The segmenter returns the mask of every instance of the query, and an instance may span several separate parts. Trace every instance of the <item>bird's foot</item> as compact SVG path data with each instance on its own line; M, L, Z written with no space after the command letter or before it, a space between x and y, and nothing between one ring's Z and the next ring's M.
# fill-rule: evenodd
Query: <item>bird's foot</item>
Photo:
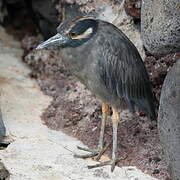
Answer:
M93 159L98 161L110 145L111 143L108 144L108 145L103 148L99 148L96 150L82 147L78 146L77 147L78 149L89 152L91 153L84 155L79 155L75 154L74 157L79 158L84 158L82 159L91 158L95 158Z
M89 170L90 169L104 166L111 165L111 172L113 172L117 163L122 160L126 159L127 158L127 154L125 157L119 158L115 158L108 161L102 162L101 162L98 164L87 166Z

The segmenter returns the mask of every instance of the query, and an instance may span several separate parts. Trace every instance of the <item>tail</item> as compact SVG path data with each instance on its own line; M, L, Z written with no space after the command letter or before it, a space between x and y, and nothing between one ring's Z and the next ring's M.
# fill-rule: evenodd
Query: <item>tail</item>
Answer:
M155 121L157 120L157 115L155 109L155 99L153 95L152 94L151 92L149 95L149 96L146 97L141 99L137 99L135 102L135 103L141 110L145 111L150 120Z
M138 105L139 103L140 109L141 109L146 112L150 120L155 121L157 120L157 117L154 104L153 101L154 100L149 100L145 99L143 100L139 100Z

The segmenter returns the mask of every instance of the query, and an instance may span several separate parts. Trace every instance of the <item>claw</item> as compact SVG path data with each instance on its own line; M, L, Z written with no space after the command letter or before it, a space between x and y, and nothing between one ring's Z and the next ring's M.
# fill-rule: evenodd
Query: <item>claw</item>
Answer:
M100 150L99 151L99 152L96 158L94 159L98 161L99 161L101 157L107 149L112 143L112 140L110 143Z
M84 155L80 155L74 154L74 157L77 158L82 158L83 159L90 158L94 157L98 155L98 151L96 150L91 149L78 146L76 147L80 150L86 151L91 153Z
M91 169L104 166L109 165L111 165L111 160L109 161L102 162L98 164L86 166L89 168L87 169Z
M83 159L95 157L98 153L97 151L96 153L92 153L84 155L82 155L74 154L74 157L77 158L82 158Z
M120 158L116 158L108 161L102 162L98 163L100 164L91 165L87 166L89 170L90 169L100 167L108 165L111 165L111 172L113 172L117 163L122 160L123 160L127 158L127 154L125 154L125 156Z
M95 150L83 147L77 146L78 149L81 150L94 153L95 151Z
M76 147L80 150L86 151L91 153L89 154L84 155L80 155L74 154L75 159L76 158L82 158L83 159L96 157L94 159L98 161L107 149L111 144L112 143L111 141L108 145L103 148L96 150L91 149L78 146Z
M118 161L119 160L112 160L111 168L111 172L113 172Z
M116 164L117 164L118 160L116 159L112 160L110 160L108 161L102 162L98 164L87 166L89 170L90 169L99 167L108 166L106 165L111 165L111 172L113 172Z

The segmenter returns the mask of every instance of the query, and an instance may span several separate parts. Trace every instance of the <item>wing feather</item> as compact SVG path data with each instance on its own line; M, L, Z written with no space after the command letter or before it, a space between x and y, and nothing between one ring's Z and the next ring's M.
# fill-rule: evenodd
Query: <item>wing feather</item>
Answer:
M100 69L99 71L101 79L105 86L109 91L111 93L125 100L131 110L134 111L134 106L135 104L140 108L146 111L150 115L151 119L155 119L155 114L153 102L154 99L151 90L149 78L146 69L140 56L136 48L120 30L116 31L113 33L104 33L100 34L99 42L97 39L99 44L100 52L102 56L99 60L99 65Z

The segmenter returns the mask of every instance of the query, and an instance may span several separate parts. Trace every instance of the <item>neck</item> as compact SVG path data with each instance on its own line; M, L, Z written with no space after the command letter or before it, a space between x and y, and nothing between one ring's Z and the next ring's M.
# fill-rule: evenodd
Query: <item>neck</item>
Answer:
M89 40L88 43L85 43L80 46L79 46L75 48L70 47L64 48L62 49L63 61L65 65L71 72L73 74L77 76L82 70L83 72L84 67L88 67L87 66L90 62L91 61L89 57L92 46L93 48L91 40Z

